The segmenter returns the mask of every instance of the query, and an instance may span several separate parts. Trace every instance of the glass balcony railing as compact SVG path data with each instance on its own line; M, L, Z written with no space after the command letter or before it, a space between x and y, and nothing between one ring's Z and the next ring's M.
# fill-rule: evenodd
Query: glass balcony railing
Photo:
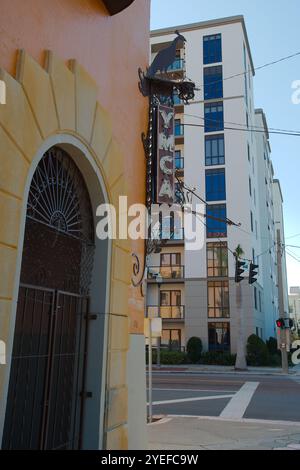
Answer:
M184 104L183 102L184 101L180 99L178 95L179 94L174 94L173 98L174 104L174 106L180 106Z
M148 306L147 309L147 314L148 318L154 318L161 317L162 319L171 320L184 320L185 316L185 306Z
M161 266L157 267L155 266L151 266L153 267L148 267L148 279L151 280L155 280L157 281L160 277L164 280L180 280L184 279L184 266Z
M185 60L183 59L177 58L169 67L167 70L168 72L179 71L184 70L185 68Z
M180 124L181 125L176 124L175 127L175 137L179 137L184 136L184 125Z
M172 230L168 230L168 229L160 231L160 239L166 241L183 241L184 239L184 229L183 227L179 227Z

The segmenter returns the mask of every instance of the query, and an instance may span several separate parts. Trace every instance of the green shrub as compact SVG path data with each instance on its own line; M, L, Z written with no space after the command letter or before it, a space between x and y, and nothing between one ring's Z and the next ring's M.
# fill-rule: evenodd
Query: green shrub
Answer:
M167 351L161 350L160 355L160 361L161 365L181 365L186 364L188 363L187 356L186 354L182 352L172 351ZM153 365L157 365L157 351L153 349L152 360ZM148 365L148 354L147 352L146 358L146 362Z
M247 346L247 362L249 366L265 366L269 365L270 355L266 343L262 339L255 335L251 335L248 339Z
M269 364L267 364L271 367L280 367L281 365L281 356L277 354L273 354L269 356Z
M189 339L187 346L187 356L189 361L193 364L195 364L199 362L201 358L202 350L203 348L201 339L196 337L193 337Z
M266 344L270 355L280 355L280 351L278 349L278 343L276 338L270 337L269 340L267 340Z
M208 352L203 354L202 354L201 358L200 363L204 365L217 365L230 366L234 366L236 361L236 355L233 355L229 353L212 352Z

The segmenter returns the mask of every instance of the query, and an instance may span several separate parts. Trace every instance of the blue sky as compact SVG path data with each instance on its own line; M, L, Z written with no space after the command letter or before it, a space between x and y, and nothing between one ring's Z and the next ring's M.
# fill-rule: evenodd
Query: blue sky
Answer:
M151 28L154 29L241 14L244 15L254 62L256 67L300 51L300 0L225 0L215 0L211 2L206 2L199 0L152 0ZM269 128L300 130L300 105L292 104L292 82L300 79L300 56L257 72L254 83L255 91L255 107L264 109L268 120ZM286 243L300 247L300 141L300 137L295 137L271 135L272 158L276 177L280 180L284 199L284 204ZM300 263L287 256L288 267L289 285L300 285ZM294 253L300 257L300 249L290 248ZM287 239L297 234L295 238Z

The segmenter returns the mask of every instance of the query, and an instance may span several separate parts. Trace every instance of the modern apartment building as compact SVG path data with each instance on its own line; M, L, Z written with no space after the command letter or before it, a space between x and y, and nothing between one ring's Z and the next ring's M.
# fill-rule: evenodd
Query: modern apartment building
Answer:
M183 235L175 232L174 239L163 246L161 254L152 255L148 272L147 302L149 315L161 315L163 319L162 347L173 349L184 348L189 338L195 336L200 337L206 351L236 351L240 310L241 304L245 334L248 338L253 332L265 339L276 335L275 322L278 311L275 226L273 200L273 169L270 156L269 134L265 116L262 110L255 110L253 94L253 79L255 71L243 16L227 18L153 31L151 35L151 58L173 41L175 28L187 39L177 51L177 59L169 70L177 79L185 76L195 81L197 90L195 99L187 106L174 96L176 110L175 137L177 175L206 202L206 218L202 217L202 229L205 242L202 248L196 251L189 251ZM245 259L259 264L258 282L253 286L249 285L247 277L241 284L241 294L238 294L235 279L235 259L233 254L238 245L242 247ZM238 225L226 224L227 218Z
M289 310L290 316L294 321L296 331L300 336L300 287L292 287L290 288L289 301Z

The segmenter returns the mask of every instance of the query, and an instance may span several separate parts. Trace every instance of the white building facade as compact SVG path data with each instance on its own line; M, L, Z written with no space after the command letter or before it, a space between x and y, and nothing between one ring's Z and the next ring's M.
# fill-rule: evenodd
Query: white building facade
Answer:
M249 285L247 277L241 284L241 298L246 338L254 333L265 340L276 336L275 320L278 314L275 225L273 203L273 170L271 161L268 129L263 111L254 109L253 80L255 72L243 16L227 18L155 31L151 33L151 59L172 41L176 28L187 40L177 52L177 59L172 68L172 73L179 78L186 75L196 83L197 90L195 98L189 105L185 105L175 97L176 112L175 135L177 175L203 199L207 204L202 207L207 216L202 218L203 246L195 251L188 250L183 237L177 236L163 247L162 252L151 256L148 278L147 305L149 314L163 316L163 329L162 346L171 349L184 348L191 337L200 337L205 350L214 351L236 352L238 331L239 300L235 279L235 260L233 253L239 244L242 248L246 259L259 265L258 282L253 286ZM233 221L236 225L227 224L226 219ZM255 132L257 126L261 132Z

